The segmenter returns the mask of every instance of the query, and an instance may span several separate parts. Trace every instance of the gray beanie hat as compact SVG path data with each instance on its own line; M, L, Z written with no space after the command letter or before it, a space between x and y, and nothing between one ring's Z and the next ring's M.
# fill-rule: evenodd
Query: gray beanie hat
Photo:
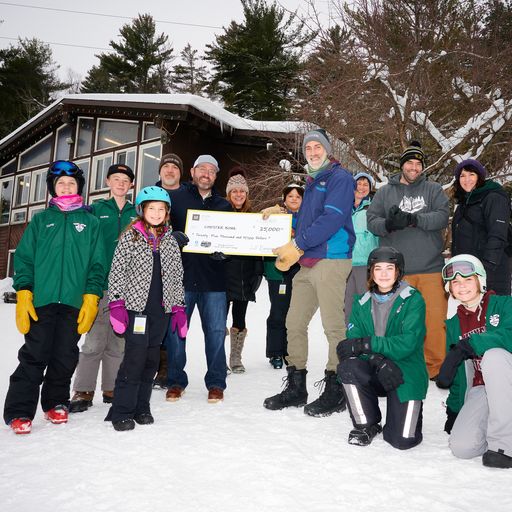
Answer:
M306 159L306 153L305 149L308 142L315 141L319 142L325 149L327 153L327 157L332 155L332 147L325 130L321 129L317 129L309 132L304 136L303 143L303 154Z

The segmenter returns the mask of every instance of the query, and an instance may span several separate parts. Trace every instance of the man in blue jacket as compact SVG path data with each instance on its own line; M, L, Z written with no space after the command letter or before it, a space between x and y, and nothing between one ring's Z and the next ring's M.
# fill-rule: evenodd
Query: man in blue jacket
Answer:
M290 308L287 317L288 351L287 384L283 392L264 400L264 407L275 410L291 406L301 406L306 404L308 395L306 385L308 342L307 329L312 318L319 307L324 330L329 346L328 359L325 372L323 392L318 399L305 406L304 413L313 416L324 416L343 411L346 407L342 388L336 379L336 369L338 362L336 348L339 341L345 338L345 323L343 308L346 281L351 269L352 250L355 240L351 216L355 185L352 175L335 160L331 158L332 148L324 130L312 130L304 136L303 150L307 163L308 178L302 204L298 216L295 237L287 244L276 249L276 267L280 270L286 270L298 260L301 268L294 278Z
M198 309L205 338L205 347L207 362L207 372L205 376L205 383L208 390L208 402L213 403L223 400L223 392L226 387L227 366L224 346L227 310L225 275L222 255L209 255L184 252L182 256L184 271L184 279L186 310L189 323L196 305ZM200 155L196 160L191 170L192 181L184 183L177 189L170 191L171 203L171 223L174 231L184 232L188 209L223 211L231 211L231 204L219 195L213 186L220 168L216 159L210 155ZM175 401L180 399L188 383L188 378L184 369L186 364L185 340L176 335L166 337L169 364L168 371L168 389L166 397L167 401Z

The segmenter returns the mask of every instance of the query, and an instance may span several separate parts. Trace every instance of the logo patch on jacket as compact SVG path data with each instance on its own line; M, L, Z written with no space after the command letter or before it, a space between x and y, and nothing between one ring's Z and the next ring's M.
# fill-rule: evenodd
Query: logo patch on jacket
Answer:
M410 197L404 196L399 204L399 208L403 211L407 213L414 213L419 211L426 207L425 199L421 196L415 197Z
M86 225L86 224L76 222L72 224L74 225L74 226L77 231L77 232L81 232L85 229Z
M494 314L490 316L489 322L493 327L497 327L498 326L500 321L500 317L499 314Z

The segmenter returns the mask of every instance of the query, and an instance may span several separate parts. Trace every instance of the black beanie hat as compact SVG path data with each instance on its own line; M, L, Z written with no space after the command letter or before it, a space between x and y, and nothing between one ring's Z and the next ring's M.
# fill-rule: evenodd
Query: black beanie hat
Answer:
M179 168L181 175L183 172L183 163L181 159L178 155L171 153L169 153L162 156L159 166L159 173L162 167L162 166L166 164L167 163L171 163L175 165Z
M415 159L420 161L423 168L425 164L425 157L424 153L421 148L421 144L418 141L412 140L409 145L404 151L401 156L400 161L400 169L406 161Z
M134 175L133 171L129 166L122 164L114 164L109 167L109 168L107 172L107 178L108 178L113 174L120 173L126 175L133 183L134 179Z

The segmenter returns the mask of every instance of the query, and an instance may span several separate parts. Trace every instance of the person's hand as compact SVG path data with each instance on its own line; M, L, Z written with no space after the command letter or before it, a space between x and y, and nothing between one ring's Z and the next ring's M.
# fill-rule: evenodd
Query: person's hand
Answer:
M187 334L188 330L188 325L186 311L184 306L172 306L171 331L176 332L180 338L185 338Z
M79 313L77 321L78 325L77 332L80 334L85 334L90 330L98 312L98 304L100 299L97 295L91 294L83 294L83 300L82 305Z
M223 252L218 251L211 253L209 256L212 260L217 261L224 261L228 258L226 256Z
M282 207L277 204L276 205L269 207L266 208L262 210L261 211L262 216L263 220L264 220L268 219L270 215L275 214L287 213L286 212L286 210Z
M339 342L336 349L338 357L340 361L349 357L356 357L364 353L371 353L371 337L364 337L360 338L345 339Z
M187 245L189 241L189 237L184 233L180 231L172 231L171 234L175 239L180 249Z
M393 205L389 210L386 218L385 225L387 231L390 232L404 229L410 225L410 215L402 211L397 205Z
M397 388L404 383L402 372L398 365L389 359L385 358L382 354L372 354L369 358L369 363L371 367L375 369L377 379L380 383L385 391L388 392Z
M125 301L121 299L121 300L112 301L108 305L110 313L110 322L115 333L119 335L124 334L128 326L129 320L128 313L125 306Z
M472 347L467 339L465 339L456 344L451 346L450 350L441 366L436 382L437 386L442 389L446 389L450 387L455 377L459 365L465 360L475 356L476 355Z
M444 431L449 434L450 434L453 427L455 421L458 415L459 414L455 412L448 407L446 408L446 412L447 418L444 427Z
M296 244L294 238L286 244L280 247L276 248L272 250L273 254L277 255L275 263L276 268L281 271L286 271L290 269L290 267L296 263L304 253Z
M33 304L33 293L29 290L19 290L16 295L17 299L16 308L16 325L19 332L24 335L28 333L30 329L30 318L34 321L38 321L38 317Z

